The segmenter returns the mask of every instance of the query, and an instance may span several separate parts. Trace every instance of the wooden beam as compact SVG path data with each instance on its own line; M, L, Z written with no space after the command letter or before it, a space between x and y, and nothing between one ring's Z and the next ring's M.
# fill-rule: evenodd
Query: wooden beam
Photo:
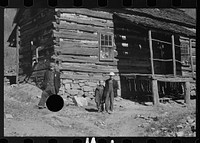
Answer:
M80 41L73 41L75 42L69 41L60 41L59 43L61 47L71 48L74 47L87 48L91 48L89 47L93 48L96 47L97 49L98 45L98 42L94 43L88 42L89 43L84 42L86 43L81 43L81 39Z
M97 35L90 33L85 33L87 32L81 33L73 32L62 29L63 30L61 30L58 32L54 30L53 31L54 37L59 37L65 39L65 38L70 39L75 39L84 40L88 40L97 41Z
M100 67L96 65L96 67L92 67L88 65L84 64L86 65L83 64L82 66L69 65L66 65L62 64L61 70L63 71L67 70L65 71L72 71L83 72L98 73L108 73L112 71L115 72L120 72L116 69L118 68L109 68L109 69L104 66L104 68L100 68Z
M171 77L172 78L168 77L170 78L164 77L154 77L152 78L158 80L156 81L169 82L182 82L193 81L193 79L191 78L179 78L175 77L177 78Z
M107 12L103 11L99 11L90 9L82 8L56 8L55 10L57 11L55 12L60 11L62 13L70 13L75 14L73 13L77 14L86 15L86 16L98 18L112 20L113 18L112 14L113 15L114 14Z
M159 105L159 98L158 89L158 85L157 80L152 80L152 89L153 99L153 103L155 106Z
M19 43L20 39L19 41L19 26L17 26L16 33L16 84L19 85L19 79L18 81L19 75L19 47L20 49L19 45L20 47Z
M88 19L84 18L84 19L77 16L71 17L65 16L67 17L62 16L58 19L61 20L62 21L74 22L75 23L87 25L101 27L109 27L113 28L114 26L115 25L111 22L108 22L104 23L95 19L91 21L90 18L86 18ZM55 18L57 19L59 18L57 18L56 16Z
M94 56L98 56L99 52L99 49L97 48L80 48L74 47L70 48L62 47L54 46L56 51L58 51L62 54L71 55L81 55Z
M59 31L61 29L77 30L92 32L105 32L103 33L108 32L113 33L114 31L114 29L113 28L109 28L109 29L105 27L106 28L100 27L86 25L78 24L72 23L74 24L64 21L60 21L60 24L58 24L55 22L53 22L54 27L57 27Z
M153 57L153 53L152 40L151 30L148 31L149 35L149 40L150 54L151 68L152 75L154 75L154 70Z
M171 36L172 42L172 47L173 61L173 72L175 78L176 75L176 63L175 50L174 36L174 35Z
M184 101L188 106L190 103L190 82L188 81L186 82L185 83L185 94Z
M189 39L189 46L190 58L191 64L192 76L194 79L194 69L192 55L192 39Z

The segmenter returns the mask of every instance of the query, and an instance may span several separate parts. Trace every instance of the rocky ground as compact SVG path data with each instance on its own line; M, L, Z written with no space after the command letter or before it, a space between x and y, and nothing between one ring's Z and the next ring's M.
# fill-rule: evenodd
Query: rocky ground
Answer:
M41 90L34 86L29 84L25 84L18 87L4 86L4 135L7 136L188 136L196 136L196 101L195 99L191 101L192 103L190 107L188 107L183 104L183 100L177 101L172 101L169 103L161 103L159 107L154 107L151 103L147 103L144 105L120 98L115 98L114 110L114 114L97 113L94 101L87 101L90 103L85 107L78 107L71 101L66 100L63 109L58 112L52 112L47 109L38 110L35 105L38 103L41 94Z

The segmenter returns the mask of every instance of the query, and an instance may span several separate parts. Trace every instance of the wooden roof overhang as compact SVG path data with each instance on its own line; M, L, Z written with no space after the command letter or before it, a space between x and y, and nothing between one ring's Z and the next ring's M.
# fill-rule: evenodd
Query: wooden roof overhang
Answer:
M161 21L147 17L135 15L125 14L119 13L115 13L113 14L119 18L120 18L124 21L131 23L135 25L143 28L147 30L154 30L158 32L162 32L170 34L175 34L186 37L190 38L194 38L195 40L196 35L197 34L191 31L184 27L177 24L172 23L168 23L164 21Z
M148 18L156 19L160 21L166 21L168 23L173 23L187 27L192 28L196 28L196 20L188 15L183 11L179 9L175 8L127 8L125 9L132 12L132 14L141 16L150 17Z

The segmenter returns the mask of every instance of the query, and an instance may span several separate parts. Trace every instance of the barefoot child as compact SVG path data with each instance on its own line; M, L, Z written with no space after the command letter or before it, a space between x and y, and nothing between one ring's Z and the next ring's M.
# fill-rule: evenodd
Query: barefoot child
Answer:
M104 88L104 83L101 79L99 82L99 84L96 89L95 92L95 101L97 106L98 112L102 112L103 110L104 98L103 100Z

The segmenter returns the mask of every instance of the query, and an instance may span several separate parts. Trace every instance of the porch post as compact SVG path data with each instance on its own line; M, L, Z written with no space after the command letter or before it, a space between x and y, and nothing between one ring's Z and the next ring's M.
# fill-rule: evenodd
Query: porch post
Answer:
M154 69L153 58L153 54L152 41L151 30L148 31L149 38L149 42L150 54L151 66L151 70L153 77L154 75Z
M185 92L184 101L188 106L190 103L190 82L188 81L186 82L185 83Z
M158 81L154 79L152 81L152 87L153 99L153 103L155 106L159 105L159 100L158 87L158 82L157 84Z
M189 39L189 46L190 58L191 64L192 76L194 79L194 69L192 55L192 39Z
M171 36L172 42L172 47L173 61L173 72L175 78L176 75L176 64L175 51L174 37L174 35Z
M16 29L16 84L19 85L19 79L18 81L19 76L18 78L19 74L19 26L17 26Z

